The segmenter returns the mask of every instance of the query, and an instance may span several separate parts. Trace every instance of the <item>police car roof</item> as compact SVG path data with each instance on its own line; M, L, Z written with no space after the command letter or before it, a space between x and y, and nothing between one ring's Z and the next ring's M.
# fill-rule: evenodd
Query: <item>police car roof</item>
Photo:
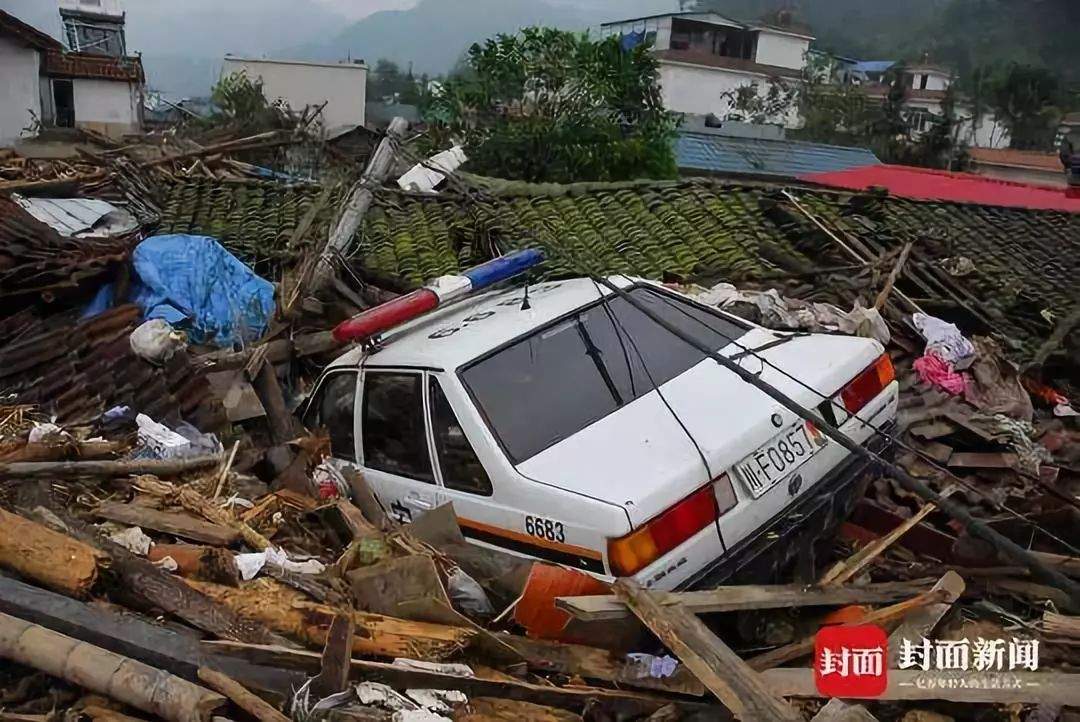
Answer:
M611 293L587 277L529 285L529 310L521 310L524 293L523 285L493 291L435 310L386 333L381 348L369 355L365 367L416 367L451 371L510 341ZM331 367L354 366L360 362L364 351L357 346L331 363ZM608 279L617 286L627 287L639 280L620 276Z

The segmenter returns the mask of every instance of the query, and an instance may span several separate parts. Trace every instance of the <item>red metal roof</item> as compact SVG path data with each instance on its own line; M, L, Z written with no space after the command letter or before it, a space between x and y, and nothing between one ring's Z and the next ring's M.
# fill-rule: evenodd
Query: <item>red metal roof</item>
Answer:
M1058 188L1005 181L967 173L957 173L905 166L883 164L802 176L802 180L835 187L856 190L865 190L880 186L895 196L914 199L951 201L996 206L1065 211L1080 213L1080 188Z

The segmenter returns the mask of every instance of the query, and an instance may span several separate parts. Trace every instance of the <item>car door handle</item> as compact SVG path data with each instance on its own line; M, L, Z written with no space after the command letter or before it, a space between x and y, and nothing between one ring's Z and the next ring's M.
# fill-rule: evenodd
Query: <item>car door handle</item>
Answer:
M418 496L409 495L406 500L410 505L420 509L427 509L429 510L433 508L433 502Z

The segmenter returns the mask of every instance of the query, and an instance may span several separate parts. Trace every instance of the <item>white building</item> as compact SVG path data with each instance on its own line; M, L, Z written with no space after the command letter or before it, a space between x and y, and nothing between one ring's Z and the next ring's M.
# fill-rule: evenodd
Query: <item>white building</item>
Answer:
M320 117L323 127L331 131L342 127L364 125L365 121L366 88L368 68L361 62L331 64L300 61L243 58L226 56L222 72L223 76L243 72L253 81L262 79L264 95L271 103L286 102L292 111L301 111L307 106L318 106L326 104Z
M934 117L943 115L943 104L954 79L951 70L942 67L924 63L904 66L905 105L913 132L917 136L932 128ZM1006 127L996 119L992 113L983 113L979 118L974 117L972 106L961 96L954 97L954 112L959 121L958 140L971 147L996 149L1009 147L1010 138ZM871 61L863 63L857 63L850 81L860 86L867 97L875 102L883 101L889 92L889 73L898 63L891 61Z
M87 49L81 52L68 51L59 41L0 10L0 144L8 145L21 137L33 136L41 128L59 127L86 128L116 137L141 130L143 95L145 80L141 59L127 56L123 36L123 15L94 14L90 17L76 7L65 7L62 13L67 38ZM67 6L94 4L92 0L65 0Z
M651 40L660 63L660 78L666 108L678 112L727 117L732 108L732 95L739 88L750 85L756 87L761 96L768 91L771 77L799 82L813 37L798 29L759 24L744 24L715 13L684 12L639 18L608 23L601 26L602 34L621 36L625 45ZM791 128L799 124L797 112L794 107L788 117L776 119Z

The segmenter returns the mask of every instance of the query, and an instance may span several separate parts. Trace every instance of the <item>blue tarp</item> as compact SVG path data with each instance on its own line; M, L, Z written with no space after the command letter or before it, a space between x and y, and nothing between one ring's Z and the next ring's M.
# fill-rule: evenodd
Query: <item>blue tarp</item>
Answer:
M176 234L151 237L141 242L134 251L132 259L136 277L129 298L141 308L146 319L160 318L186 331L192 343L227 347L238 341L249 343L264 335L275 307L273 285L257 275L211 237ZM95 315L110 306L112 294L111 286L101 290L83 316Z

